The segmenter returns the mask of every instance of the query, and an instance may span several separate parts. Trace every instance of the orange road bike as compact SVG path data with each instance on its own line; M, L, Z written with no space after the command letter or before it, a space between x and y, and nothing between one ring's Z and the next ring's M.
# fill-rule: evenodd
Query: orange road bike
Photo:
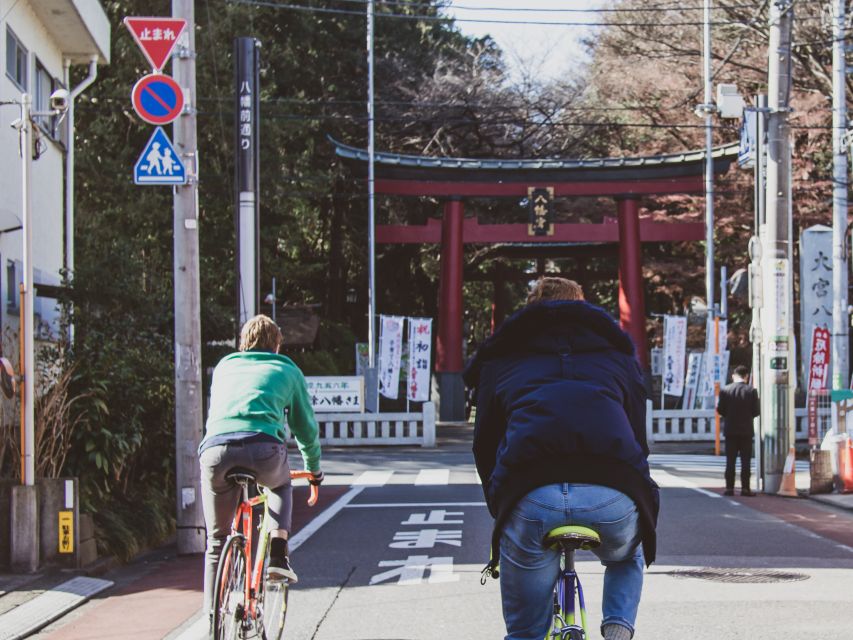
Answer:
M247 470L235 470L226 477L241 487L242 499L236 511L229 536L224 545L217 570L214 597L213 636L215 640L244 640L252 638L263 640L280 640L286 617L289 584L287 580L268 582L267 577L270 543L269 515L266 490L260 490L256 496L249 497L249 488L257 486L255 475ZM308 505L313 507L318 497L318 486L312 484ZM307 471L291 471L291 478L311 478L312 474ZM263 506L263 511L257 526L254 525L254 508ZM257 548L252 547L257 532Z

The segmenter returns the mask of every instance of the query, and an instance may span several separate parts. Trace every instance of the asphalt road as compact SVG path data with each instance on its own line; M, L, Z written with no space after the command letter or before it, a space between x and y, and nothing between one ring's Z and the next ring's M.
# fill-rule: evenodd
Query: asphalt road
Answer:
M503 638L498 581L480 585L480 571L487 560L491 523L465 442L438 450L336 450L325 453L324 466L328 479L322 491L323 508L292 538L292 561L301 581L292 590L285 637L301 640L430 640ZM824 640L853 640L853 513L801 499L722 497L722 461L690 456L654 456L653 473L663 489L658 560L647 572L635 639L677 640L813 638ZM136 619L124 604L113 607L134 628L122 629L104 621L89 629L118 596L91 603L76 614L77 634L70 633L74 625L60 620L38 636L51 639L156 638L199 640L206 629L199 612L200 559L163 560L146 578L154 585L172 570L176 575L154 606L158 609L171 602L176 623L140 610ZM592 638L597 638L603 570L591 554L580 554L578 566L584 584L591 615ZM144 606L146 595L140 581L124 601ZM169 633L146 629L161 618ZM305 506L296 505L303 523Z
M487 558L491 522L469 457L461 452L351 458L330 456L326 466L342 480L356 479L356 486L339 499L336 515L303 542L293 556L301 581L293 591L287 627L293 637L314 640L443 640L447 638L500 638L503 634L497 581L480 584L480 571ZM713 465L697 466L680 457L655 458L654 473L663 488L658 561L647 574L635 639L736 639L819 638L823 640L853 639L853 515L802 500L768 497L727 499L719 494L721 471ZM589 553L580 557L579 567L592 609L592 628L597 630L603 569Z

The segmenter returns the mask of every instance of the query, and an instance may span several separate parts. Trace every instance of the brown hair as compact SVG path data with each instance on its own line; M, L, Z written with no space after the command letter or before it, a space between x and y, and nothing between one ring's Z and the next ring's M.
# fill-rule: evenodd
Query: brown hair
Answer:
M565 278L557 277L541 277L535 284L529 294L527 300L527 304L543 301L552 300L584 300L583 291L580 285L574 281Z
M261 314L250 318L243 326L241 330L239 349L241 351L267 351L276 353L283 340L283 336L277 324L268 316Z

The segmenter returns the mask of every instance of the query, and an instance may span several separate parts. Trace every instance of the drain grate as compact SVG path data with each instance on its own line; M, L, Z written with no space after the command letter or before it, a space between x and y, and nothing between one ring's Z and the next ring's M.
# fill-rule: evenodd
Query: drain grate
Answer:
M667 572L670 576L681 579L692 578L728 583L774 583L803 581L809 579L808 575L789 571L769 569L723 568L703 568L682 570Z

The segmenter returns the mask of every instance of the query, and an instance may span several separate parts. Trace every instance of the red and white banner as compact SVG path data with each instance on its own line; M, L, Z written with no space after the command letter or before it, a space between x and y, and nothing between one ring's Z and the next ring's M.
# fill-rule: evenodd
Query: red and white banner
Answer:
M827 327L813 327L811 357L809 366L808 377L807 408L808 430L808 438L810 446L818 444L818 408L819 398L826 392L828 379L830 356L830 333Z
M431 356L431 318L408 318L409 328L408 340L409 350L408 364L407 397L409 401L429 401L431 372L430 364Z

